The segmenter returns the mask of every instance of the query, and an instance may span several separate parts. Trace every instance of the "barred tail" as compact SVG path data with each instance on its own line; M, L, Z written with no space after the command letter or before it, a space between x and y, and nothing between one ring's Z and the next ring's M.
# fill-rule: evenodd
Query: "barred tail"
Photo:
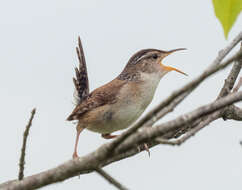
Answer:
M75 97L77 105L78 104L84 100L86 99L89 94L89 84L87 70L85 58L83 49L80 37L78 37L78 47L76 47L76 50L79 62L79 68L75 67L75 72L76 78L73 78L73 81L77 94Z

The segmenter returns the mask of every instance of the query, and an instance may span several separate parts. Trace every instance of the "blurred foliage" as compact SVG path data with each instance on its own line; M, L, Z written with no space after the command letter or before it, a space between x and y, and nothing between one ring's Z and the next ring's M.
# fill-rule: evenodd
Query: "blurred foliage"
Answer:
M235 21L242 9L242 0L213 0L213 4L216 17L218 18L222 25L224 32L225 37L227 40L228 34Z

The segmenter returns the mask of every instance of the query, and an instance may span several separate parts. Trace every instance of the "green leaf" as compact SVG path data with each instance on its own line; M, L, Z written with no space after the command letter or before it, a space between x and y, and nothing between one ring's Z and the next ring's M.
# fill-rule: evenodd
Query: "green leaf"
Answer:
M221 23L223 27L225 37L227 40L228 34L235 21L242 9L242 0L213 0L214 9L216 17L218 18Z

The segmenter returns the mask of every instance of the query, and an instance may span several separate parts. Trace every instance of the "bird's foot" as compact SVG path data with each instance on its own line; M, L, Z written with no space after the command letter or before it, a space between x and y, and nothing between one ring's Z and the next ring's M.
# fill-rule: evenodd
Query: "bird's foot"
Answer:
M104 134L100 135L105 139L111 139L117 137L118 135Z
M77 153L78 152L74 152L72 156L73 159L78 159L79 157Z
M139 152L142 150L145 150L148 154L149 158L150 157L150 153L148 145L145 143L142 145L140 145L137 147Z

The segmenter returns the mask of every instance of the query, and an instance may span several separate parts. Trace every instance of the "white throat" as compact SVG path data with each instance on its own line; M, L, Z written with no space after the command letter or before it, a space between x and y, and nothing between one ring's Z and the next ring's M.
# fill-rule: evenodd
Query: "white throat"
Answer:
M150 89L155 90L156 90L157 87L161 79L165 74L165 72L161 77L161 74L159 73L142 73L144 72L140 73L141 75L141 79L143 82L145 86L146 86L148 87L144 89L148 90L146 89L148 88L149 89L152 90Z
M142 99L141 101L142 101L145 106L149 106L148 105L152 100L158 85L162 76L158 73L141 73L141 77L142 85L141 83L142 87L140 89L140 95Z

